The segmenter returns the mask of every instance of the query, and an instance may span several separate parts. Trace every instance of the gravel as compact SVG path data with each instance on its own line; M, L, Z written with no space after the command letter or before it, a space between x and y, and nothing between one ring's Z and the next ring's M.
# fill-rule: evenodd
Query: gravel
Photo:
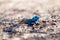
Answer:
M60 40L60 0L16 0L18 1L14 0L0 0L0 40ZM32 27L28 27L27 24L23 23L22 25L21 22L23 19L28 19L33 17L34 16L36 15L39 16L39 19L36 23L39 23L38 27L36 24L33 25L33 29ZM8 32L4 32L3 30L7 30L5 29L12 27L12 31L10 35Z

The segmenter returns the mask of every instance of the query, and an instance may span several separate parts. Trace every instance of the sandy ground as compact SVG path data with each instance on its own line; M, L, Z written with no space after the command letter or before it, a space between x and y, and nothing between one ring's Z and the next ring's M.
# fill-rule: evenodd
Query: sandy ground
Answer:
M0 40L60 40L60 0L0 0L0 36ZM16 33L18 34L12 34L12 38L10 38L8 34L2 31L4 27L8 27L11 26L7 24L11 22L12 21L10 20L14 20L12 22L15 22L16 24L24 18L30 18L34 16L34 15L38 15L40 17L39 21L40 25L37 27L39 28L37 28L31 33L29 32L33 29L29 28L28 29L26 25L22 25L18 28L16 28L15 27L16 31L20 31ZM6 26L3 26L1 23L5 23L3 22L7 23ZM6 22L2 20L6 19L7 20L8 19L10 21L6 21ZM37 30L39 32L33 32ZM47 22L45 23L41 21L43 21ZM24 27L23 28L23 26L24 26ZM2 29L2 27L3 27L3 28Z

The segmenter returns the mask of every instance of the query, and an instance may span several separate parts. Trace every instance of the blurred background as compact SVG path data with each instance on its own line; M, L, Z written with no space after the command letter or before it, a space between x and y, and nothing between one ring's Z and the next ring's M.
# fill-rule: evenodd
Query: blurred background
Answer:
M0 0L0 40L60 40L60 0ZM25 24L24 21L26 19L31 19L33 17L36 16L40 17L39 18L35 23L34 22L32 26L28 26L28 24ZM13 28L8 32L5 32L3 31L9 28ZM40 24L38 25L34 24L36 23ZM11 31L12 29L12 33Z

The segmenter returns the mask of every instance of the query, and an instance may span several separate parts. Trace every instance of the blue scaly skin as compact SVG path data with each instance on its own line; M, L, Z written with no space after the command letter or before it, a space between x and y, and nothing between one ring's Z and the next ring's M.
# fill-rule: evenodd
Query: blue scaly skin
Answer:
M22 21L24 23L29 25L27 26L31 26L31 28L34 24L32 23L36 23L36 21L40 18L37 16L35 16L29 19L26 19ZM13 28L19 25L20 23L16 25L14 25L3 31L10 33L11 31L12 33Z
M37 16L32 17L31 19L27 19L23 21L25 22L23 23L28 24L28 26L33 26L33 22L34 23L40 18Z

